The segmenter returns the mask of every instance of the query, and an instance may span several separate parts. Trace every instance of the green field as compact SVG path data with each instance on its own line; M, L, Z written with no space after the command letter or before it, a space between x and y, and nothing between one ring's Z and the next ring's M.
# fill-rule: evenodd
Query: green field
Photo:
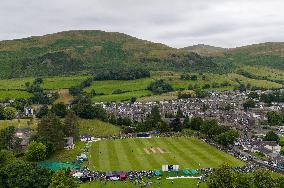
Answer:
M17 128L30 128L35 129L37 126L37 122L39 121L32 119L33 120L25 119L15 119L13 120L0 120L0 129L4 129L9 126L13 126Z
M120 94L101 95L96 96L92 98L92 101L95 102L111 102L115 101L116 102L125 101L129 101L132 97L139 98L152 95L152 93L150 91L146 90L141 90L139 91L133 91Z
M34 79L34 78L29 77L27 78L22 78L8 79L0 80L0 89L3 90L16 90L20 89L24 90L25 88L25 83L28 82L32 83Z
M180 77L183 73L179 72L169 72L166 71L162 72L152 72L151 78L145 78L134 80L116 80L94 81L92 85L84 90L89 93L93 90L104 95L97 95L92 98L93 102L110 102L114 101L118 102L123 101L129 101L133 97L135 97L141 101L165 100L170 99L177 99L177 92L174 96L171 94L164 94L164 96L157 96L153 95L151 91L146 90L147 86L152 82L156 80L162 79L171 84L174 90L184 89L188 89L188 85L197 86L201 88L206 84L208 84L211 86L209 90L223 91L226 90L232 90L240 85L236 80L238 79L242 83L246 85L249 84L252 86L259 87L267 89L273 89L282 88L282 85L272 81L264 80L251 79L241 75L233 73L220 75L219 74L205 73L202 75L193 72L185 74L193 75L197 75L197 80L181 80ZM269 73L272 76L271 79L282 79L280 72L275 71L277 72ZM119 89L125 92L124 93L118 94L113 94L113 90L114 91ZM230 84L227 86L222 86L225 82ZM216 83L219 87L212 88ZM252 68L247 70L253 70Z
M90 120L86 119L80 119L79 122L79 133L81 134L85 134L92 135L98 137L105 137L119 134L121 129L117 126L95 119ZM17 128L29 128L36 129L37 127L38 119L30 119L32 120L26 119L16 119L12 120L0 120L0 129L3 129L9 126L14 126Z
M89 77L86 76L71 76L61 77L57 76L59 77L51 77L43 78L43 84L40 86L44 89L50 90L63 89L67 89L73 86L81 85L80 84L80 83Z
M98 120L94 119L92 120L82 119L79 121L79 125L80 135L84 134L91 135L99 137L104 137L108 136L117 135L120 133L120 128L117 126Z
M148 170L161 169L162 164L179 164L181 169L190 168L197 169L207 167L217 167L223 163L227 163L233 166L239 166L244 164L244 163L229 155L195 138L185 138L182 137L178 138L162 138L140 139L130 139L110 140L106 140L94 143L93 144L90 150L89 163L89 167L93 169L106 171L111 170Z
M30 98L32 95L32 94L25 91L11 90L0 90L0 100L3 100L8 98L11 99L23 98L26 99Z
M154 81L152 78L142 78L144 79L130 80L114 80L98 81L94 81L92 85L84 90L87 92L89 92L94 89L97 93L112 94L113 91L119 89L123 90L124 91L132 91L145 90L150 83Z
M251 86L262 87L260 88L271 89L275 89L282 88L282 85L271 81L263 80L259 80L248 78L244 76L237 74L231 73L233 74L229 74L229 77L231 80L238 79L242 82L241 83L247 84L245 85L250 84Z
M57 151L50 156L51 157L47 159L50 161L56 161L67 162L71 162L75 160L76 160L76 156L82 152L83 152L84 144L83 142L79 141L75 143L75 145L74 149L68 150L66 149Z
M242 67L242 69L255 75L260 76L267 76L267 80L252 79L235 73L224 74L222 75L209 73L205 73L202 75L192 72L186 72L186 74L193 75L197 75L197 81L189 80L181 80L180 76L184 73L180 72L162 71L152 72L150 78L145 78L134 80L116 80L94 81L90 87L84 89L85 92L89 93L93 90L104 95L97 95L92 98L92 102L113 102L128 101L133 97L138 99L143 98L142 101L151 101L159 99L173 99L177 98L177 95L173 96L173 95L161 97L153 95L153 92L147 90L147 86L152 82L156 80L162 79L171 84L174 90L187 89L189 85L196 86L201 88L206 84L210 84L210 90L224 91L225 90L232 90L240 84L235 80L238 80L245 85L250 84L250 85L267 89L273 89L282 88L282 85L272 81L275 80L283 80L284 78L282 72L277 70L264 68L260 69L248 66ZM79 85L83 81L89 77L87 76L57 76L55 77L45 77L41 86L43 89L50 90L64 91L57 102L69 103L72 98L66 91L70 87ZM0 80L0 99L13 98L11 99L22 98L28 99L32 95L25 91L25 83L28 82L33 83L34 78L29 77L27 78L21 78ZM119 89L124 92L119 94L113 94L114 91ZM228 86L219 86L225 82L231 84ZM215 88L211 86L218 83L219 87Z

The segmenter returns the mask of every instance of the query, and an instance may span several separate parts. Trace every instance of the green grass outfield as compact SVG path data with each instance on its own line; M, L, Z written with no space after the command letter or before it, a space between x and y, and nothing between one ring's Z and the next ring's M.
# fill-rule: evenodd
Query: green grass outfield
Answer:
M179 164L181 169L191 168L197 169L207 167L217 167L224 163L234 166L239 166L244 165L244 163L230 155L220 151L213 147L198 139L181 137L177 138L166 138L157 138L143 139L135 138L115 140L105 140L93 143L92 147L90 149L90 153L88 165L91 169L106 171L111 170L148 170L161 169L162 164Z

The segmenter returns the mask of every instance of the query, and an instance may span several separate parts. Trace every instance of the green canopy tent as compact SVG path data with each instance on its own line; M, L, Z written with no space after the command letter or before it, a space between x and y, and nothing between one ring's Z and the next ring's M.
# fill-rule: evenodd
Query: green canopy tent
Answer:
M78 165L68 163L60 162L59 162L43 161L38 163L39 167L52 170L57 170L70 168L71 169L80 169L80 166Z
M186 176L189 176L190 175L190 171L188 170L183 170L183 174Z
M197 170L193 169L192 171L191 169L191 174L195 175L199 173Z
M161 171L157 170L155 172L154 170L154 175L157 176L162 176L162 175Z

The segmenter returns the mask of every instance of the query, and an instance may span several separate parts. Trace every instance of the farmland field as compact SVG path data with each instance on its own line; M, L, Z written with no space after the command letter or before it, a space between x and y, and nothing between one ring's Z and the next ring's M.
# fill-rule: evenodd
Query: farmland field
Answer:
M37 122L39 122L35 119L30 120L28 119L15 119L13 120L0 120L0 129L3 129L9 126L13 126L17 128L30 128L35 129L37 126Z
M229 74L229 77L231 80L238 79L242 82L240 83L249 84L252 86L261 87L261 88L270 89L274 89L281 88L282 86L282 85L277 83L265 80L259 80L248 78L244 76L237 74L231 73L233 74Z
M22 98L27 99L31 97L32 95L32 94L25 91L11 90L0 90L0 100L7 99L5 98L13 99Z
M139 91L135 91L127 92L119 94L101 95L96 96L92 98L92 101L95 102L104 102L121 101L129 101L132 97L141 98L139 97L150 96L152 93L150 91L146 90L141 90Z
M143 79L131 80L114 80L98 81L94 81L92 85L84 90L89 93L92 89L96 90L97 93L112 94L113 91L119 89L123 90L124 91L132 91L145 90L150 83L154 81L152 78L141 78Z
M25 88L25 83L27 82L31 82L29 83L33 82L34 79L32 78L17 78L13 79L10 79L0 80L0 89L3 90L24 90Z
M282 85L275 82L270 81L266 80L258 80L245 77L245 76L233 73L221 75L217 74L206 73L202 75L195 73L186 73L184 74L195 75L197 76L197 80L181 80L180 77L182 73L176 72L153 72L150 78L145 78L134 80L116 80L94 81L92 85L84 90L89 93L93 90L104 95L97 95L92 98L93 102L109 102L114 101L118 102L123 101L129 101L133 97L135 97L141 101L152 101L158 99L175 99L177 95L173 96L172 94L163 96L162 97L154 95L151 91L146 90L147 86L152 82L156 80L162 79L169 83L173 88L175 90L184 89L188 89L189 85L194 86L201 88L206 84L209 84L210 86L209 90L221 91L228 90L232 90L240 85L236 80L238 79L240 83L242 83L246 85L249 84L252 86L259 87L267 89L273 89L282 88ZM124 93L117 94L113 94L114 91L120 89ZM223 86L225 82L227 86ZM273 73L277 75L279 73ZM279 76L277 78L281 79Z
M138 139L105 140L94 143L90 149L89 163L89 167L93 169L106 171L111 170L148 170L161 169L162 164L179 164L181 169L189 168L193 168L197 169L207 167L217 167L225 162L233 166L239 166L244 164L232 156L220 151L213 147L195 138L185 138L181 137L179 138L160 138Z
M77 86L78 85L83 81L89 77L85 76L71 76L61 77L57 76L59 77L51 77L43 78L43 84L40 86L44 89L50 90L63 89L67 89L73 86Z

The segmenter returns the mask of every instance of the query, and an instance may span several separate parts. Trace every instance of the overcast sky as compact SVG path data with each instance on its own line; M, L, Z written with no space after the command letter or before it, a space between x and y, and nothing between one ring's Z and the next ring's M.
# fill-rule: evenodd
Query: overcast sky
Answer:
M90 30L95 29L109 31L122 32L139 38L157 42L161 42L173 47L183 47L201 43L225 47L232 47L255 43L271 41L284 42L284 0L0 0L0 40L20 38L37 35L42 35L61 31L72 30L86 29Z

